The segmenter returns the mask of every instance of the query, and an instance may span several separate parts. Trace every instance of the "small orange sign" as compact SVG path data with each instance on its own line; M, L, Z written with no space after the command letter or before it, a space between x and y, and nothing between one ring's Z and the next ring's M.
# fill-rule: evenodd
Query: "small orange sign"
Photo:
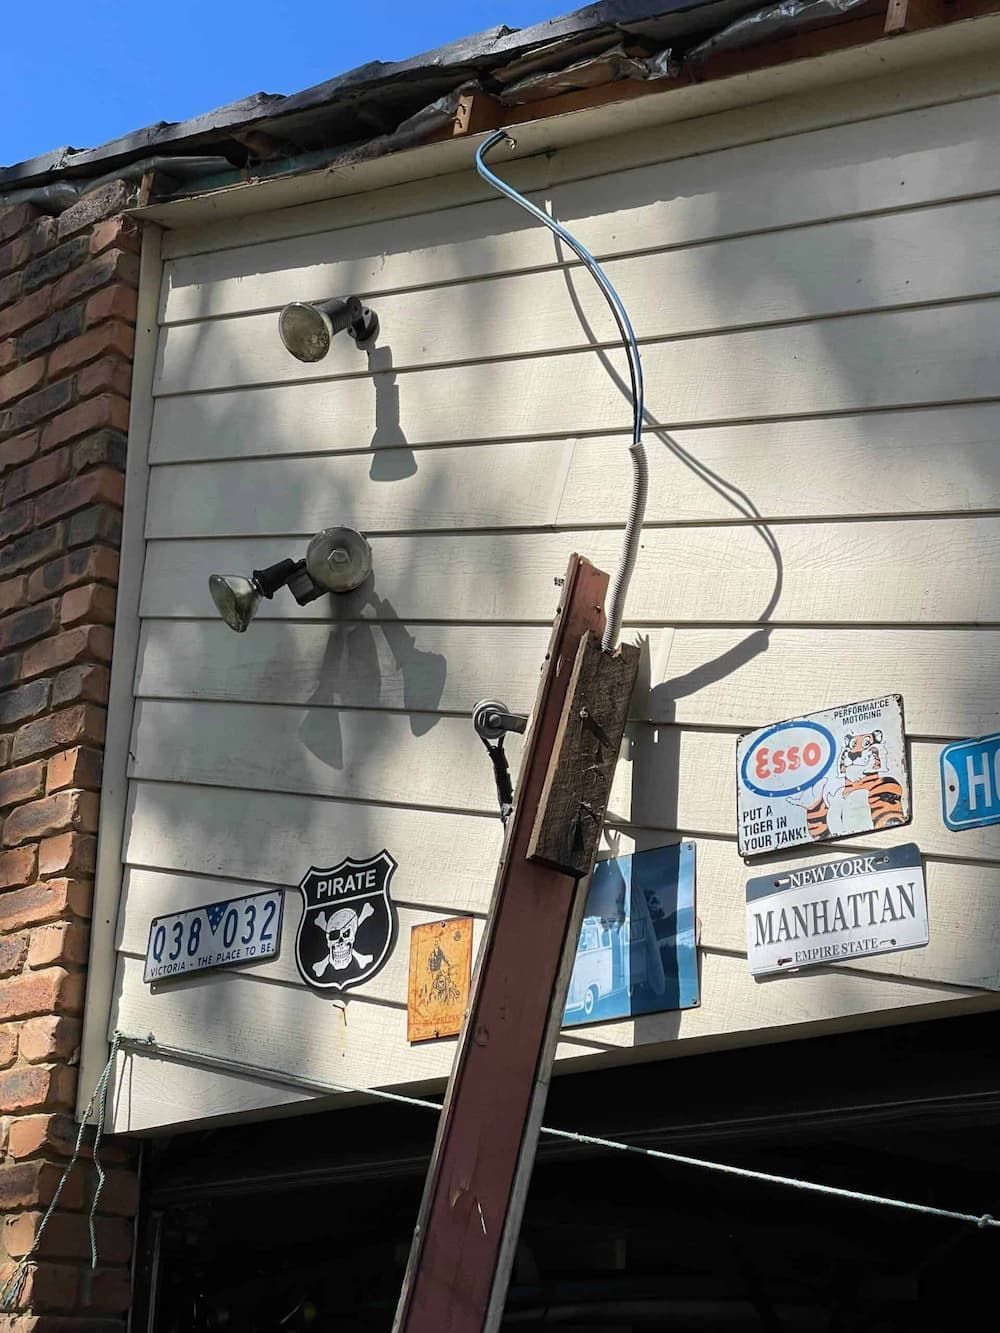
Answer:
M412 1043L458 1034L470 998L473 922L470 916L426 923L412 928L410 945L407 1040Z

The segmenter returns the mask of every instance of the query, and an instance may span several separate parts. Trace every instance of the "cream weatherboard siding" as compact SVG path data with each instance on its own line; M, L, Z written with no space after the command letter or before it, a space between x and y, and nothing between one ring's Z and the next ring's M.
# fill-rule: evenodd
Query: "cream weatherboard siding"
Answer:
M406 946L411 925L465 911L484 921L501 841L491 771L468 718L476 699L496 694L520 710L530 707L561 573L572 550L614 568L629 485L624 360L609 316L587 275L509 203L471 192L466 174L169 234L165 242L152 387L136 665L128 773L111 1026L153 1034L176 1054L130 1052L120 1060L114 1128L140 1130L305 1103L309 1084L427 1089L448 1075L455 1042L406 1045ZM559 1059L590 1064L670 1055L993 1006L1000 991L1000 828L950 834L940 819L937 767L940 744L1000 726L1000 247L1000 96L970 96L902 111L862 84L843 123L812 129L808 99L724 118L713 146L711 118L572 148L510 170L607 262L643 343L651 480L648 520L628 607L626 637L645 644L643 673L611 798L606 845L621 852L687 837L697 840L703 1005L695 1010L572 1030ZM743 955L743 883L774 863L740 861L734 841L736 735L768 721L890 691L904 694L914 785L913 827L846 844L863 849L915 839L927 857L930 947L761 984L750 978ZM307 990L293 967L299 878L308 867L385 848L398 860L399 945L381 974L342 1000ZM257 967L146 987L141 962L151 916L278 883L288 888L281 955ZM214 618L206 578L301 554L314 530L338 522L366 531L374 552L374 589L301 609L280 593L242 637ZM285 302L353 292L369 297L383 328L370 353L337 339L327 361L303 367L280 347L275 314Z

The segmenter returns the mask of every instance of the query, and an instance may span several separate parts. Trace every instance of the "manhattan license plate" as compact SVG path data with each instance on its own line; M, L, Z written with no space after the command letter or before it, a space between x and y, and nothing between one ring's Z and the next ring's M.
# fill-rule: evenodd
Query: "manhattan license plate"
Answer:
M283 890L277 889L211 903L197 908L154 918L151 923L145 962L144 981L150 983L197 971L229 965L260 961L276 954L279 948Z

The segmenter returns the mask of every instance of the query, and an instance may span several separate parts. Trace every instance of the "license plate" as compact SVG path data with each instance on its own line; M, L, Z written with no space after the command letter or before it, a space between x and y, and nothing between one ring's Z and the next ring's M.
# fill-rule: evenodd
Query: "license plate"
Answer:
M943 815L946 826L954 831L1000 823L1000 732L989 736L952 743L944 747L940 756Z
M276 954L279 948L283 895L282 889L264 892L212 903L189 910L156 917L151 922L145 962L144 981L150 983L205 969L264 960Z

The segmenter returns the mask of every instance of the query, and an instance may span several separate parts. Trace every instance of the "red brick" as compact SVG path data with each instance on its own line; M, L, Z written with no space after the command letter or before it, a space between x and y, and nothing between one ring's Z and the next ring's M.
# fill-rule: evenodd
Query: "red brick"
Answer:
M20 499L61 482L69 476L72 455L67 447L38 458L10 474L4 486L4 494L5 504Z
M25 651L22 662L21 676L24 680L56 670L69 664L84 661L110 662L114 635L107 625L81 625L40 641Z
M7 727L36 717L47 710L53 682L46 680L38 680L0 694L0 725Z
M32 204L24 202L8 206L0 207L0 241L8 241L30 226L41 216L40 210Z
M110 427L124 431L128 429L128 400L116 395L100 395L77 405L55 417L44 426L41 443L42 450L46 451L103 427Z
M88 1270L84 1270L84 1300L87 1309L109 1314L126 1312L131 1302L131 1289L129 1271L124 1268L98 1269L92 1276ZM101 1262L107 1261L110 1257L99 1251Z
M94 793L69 789L15 807L6 817L3 830L3 845L12 846L70 831L96 832L97 822L98 796Z
M64 524L57 524L52 527L32 531L0 548L0 576L14 573L31 567L52 557L65 547L67 533Z
M38 849L40 875L74 875L93 872L96 858L96 838L88 833L69 832L43 840Z
M6 1210L49 1204L63 1173L62 1168L56 1164L39 1161L30 1161L0 1166L0 1216ZM60 1199L61 1206L69 1210L78 1209L82 1205L84 1194L82 1174L74 1172L67 1180Z
M70 667L59 674L51 684L51 707L56 708L73 702L86 702L104 706L108 705L110 673L106 667L96 664L86 663Z
M0 1333L123 1333L123 1325L118 1319L97 1316L87 1317L76 1315L65 1317L53 1314L42 1315L18 1315L0 1316ZM84 1280L87 1275L84 1268Z
M23 575L0 584L0 618L14 608L22 605L26 599L27 580Z
M48 602L22 609L0 620L0 653L37 638L47 633L57 624L58 601L53 600Z
M0 1069L7 1069L17 1057L18 1031L16 1024L5 1024L0 1029ZM4 1154L2 1142L0 1145L0 1161Z
M125 217L110 218L94 227L90 236L90 252L96 255L113 246L130 250L134 253L139 254L141 241L138 228L135 222Z
M78 265L55 283L51 289L53 309L72 304L109 283L120 283L133 286L138 284L139 260L135 254L121 249L111 249L98 256Z
M35 876L36 871L37 849L33 847L24 847L6 852L0 852L0 889L15 888L29 883ZM7 906L6 894L0 900L0 921L4 910Z
M81 704L37 720L20 729L16 735L13 748L13 755L16 760L31 758L49 751L67 748L83 743L99 744L103 742L105 726L105 711L89 704Z
M9 404L41 383L45 376L45 356L40 356L22 365L0 377L0 402Z
M83 978L81 974L72 974L59 966L44 970L26 974L0 983L0 1021L43 1014L80 1014L83 994Z
M73 450L73 472L80 472L106 463L119 471L124 471L127 451L127 436L119 431L105 429L86 436L75 444Z
M137 187L120 180L115 180L85 193L70 207L63 212L59 220L59 236L64 239L94 225L104 219L123 212L134 204L137 196Z
M25 361L46 349L52 348L79 334L83 329L84 307L81 303L67 309L57 310L22 330L17 339L18 360ZM44 288L45 293L51 289Z
M74 396L73 380L61 379L22 398L14 405L0 411L0 434L16 434L37 423L41 422L68 407Z
M69 591L63 596L61 606L61 623L65 628L82 623L112 625L115 618L116 590L99 584L88 584Z
M14 930L71 915L89 917L92 905L93 887L89 881L72 878L61 878L43 882L36 882L0 895L0 930Z
M20 1055L31 1064L43 1061L73 1061L78 1054L82 1026L80 1020L65 1016L46 1015L28 1020L21 1027L19 1041ZM53 932L65 931L71 923L60 923L43 927L33 934L31 942L33 948L37 939ZM82 931L86 944L86 929L77 925L77 929Z
M103 755L101 751L84 747L75 748L55 754L48 761L46 780L49 793L68 787L81 788L93 791L100 791Z
M23 294L23 280L22 275L19 271L9 274L0 280L0 309L14 302ZM0 365L5 365L4 344L0 344ZM5 363L9 364L15 358L11 358Z
M103 392L112 392L128 398L131 388L131 363L116 357L105 357L79 370L77 377L77 397L82 400Z
M18 301L0 313L0 340L19 332L42 319L51 310L51 291L47 288L42 288Z
M18 359L16 348L16 344L14 339L7 339L0 343L0 371L7 371L17 363Z
M17 934L0 938L0 977L8 977L20 971L28 952L28 934Z
M107 1172L105 1186L101 1196L98 1210L99 1214L130 1217L134 1215L138 1206L138 1178L134 1172L125 1170L111 1170Z
M98 580L110 583L117 583L119 559L117 552L105 546L88 546L69 553L33 572L28 579L26 593L27 602L36 602L54 593Z
M85 966L88 960L89 944L89 928L81 922L60 922L35 930L31 936L27 959L29 968L34 969L53 966ZM31 1059L24 1048L24 1037L22 1033L22 1053L26 1059ZM87 792L86 797L96 802L96 797Z
M126 324L116 321L103 324L63 344L50 354L49 375L54 376L109 354L116 354L131 359L134 343L134 330Z
M9 769L0 774L0 808L5 808L32 799L41 794L44 788L45 776L45 764L40 761Z
M17 1305L24 1310L31 1310L33 1314L42 1311L55 1311L68 1312L77 1310L80 1277L83 1270L74 1266L31 1262L27 1267L27 1277L21 1288ZM37 1326L33 1333L42 1333Z
M13 537L30 530L34 527L34 519L33 506L29 500L18 504L9 504L0 509L0 545Z
M36 524L43 524L89 505L106 503L121 507L124 493L124 478L121 472L107 467L103 467L74 478L47 491L36 499Z
M11 1123L7 1152L15 1159L23 1159L42 1153L69 1156L73 1150L79 1128L70 1116L55 1114L37 1114L19 1118ZM77 1033L81 1030L78 1020L45 1018L29 1020L21 1030L34 1023L51 1022L75 1024ZM90 1150L84 1145L84 1155Z
M75 1214L58 1211L53 1213L44 1231L37 1253L44 1258L90 1258L89 1219L85 1213ZM125 1264L131 1256L131 1225L124 1219L106 1217L97 1219L96 1235L100 1262L108 1264ZM43 1213L27 1212L8 1218L2 1233L2 1241L10 1257L19 1258L27 1254L33 1245Z
M0 476L14 467L22 465L37 453L40 436L40 431L37 427L29 431L5 441L0 452Z
M77 1073L64 1064L44 1065L18 1065L0 1074L0 1108L8 1113L36 1111L45 1109L60 1110L71 1110L75 1101ZM15 983L0 983L0 1005L2 1005L4 987Z
M54 247L50 246L23 267L24 287L26 291L32 291L45 285L51 284L78 269L88 256L89 248L86 238L80 237Z
M134 324L137 316L137 294L133 288L122 286L111 286L97 293L88 299L85 310L85 323L88 327L107 319L119 319Z

